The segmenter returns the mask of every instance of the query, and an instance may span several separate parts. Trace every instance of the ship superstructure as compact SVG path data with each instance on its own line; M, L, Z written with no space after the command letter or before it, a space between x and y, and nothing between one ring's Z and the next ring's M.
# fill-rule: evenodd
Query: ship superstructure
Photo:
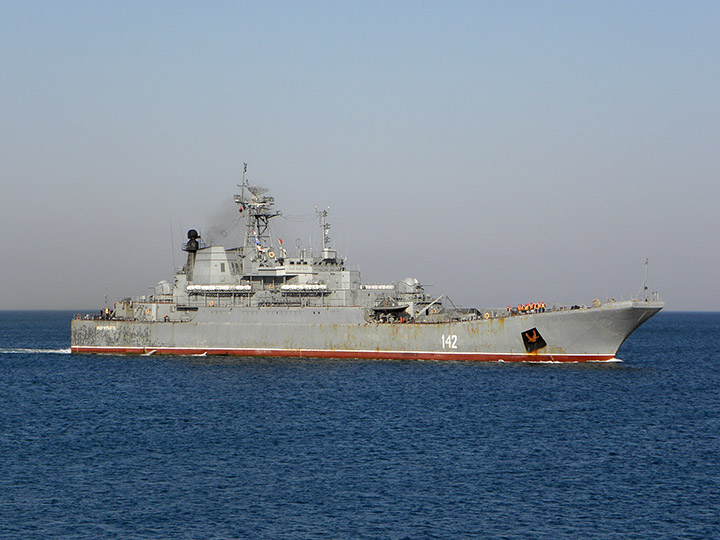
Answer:
M173 282L160 281L151 296L121 299L98 316L80 316L73 320L71 349L77 353L166 354L226 354L264 356L399 359L455 359L505 361L593 361L612 360L623 341L636 328L664 306L657 294L626 301L595 301L589 306L550 306L540 303L501 308L459 308L443 295L429 296L416 277L385 284L363 284L359 271L346 268L345 261L331 245L328 211L315 209L322 235L322 247L317 255L311 248L298 249L290 257L281 239L271 235L271 220L281 215L267 189L248 184L244 172L240 193L233 198L245 225L242 246L229 248L205 244L197 230L189 229L183 249L187 254L186 264L176 272Z

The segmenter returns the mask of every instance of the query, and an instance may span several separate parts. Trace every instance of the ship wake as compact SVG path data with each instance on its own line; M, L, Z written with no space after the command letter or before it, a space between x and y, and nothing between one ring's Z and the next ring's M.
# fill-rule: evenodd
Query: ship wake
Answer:
M71 354L71 348L51 349L29 348L0 348L0 354L67 354Z

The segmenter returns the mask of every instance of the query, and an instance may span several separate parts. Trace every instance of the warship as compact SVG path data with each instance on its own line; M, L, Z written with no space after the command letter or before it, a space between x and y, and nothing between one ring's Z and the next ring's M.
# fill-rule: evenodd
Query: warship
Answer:
M76 353L163 355L230 355L275 357L552 362L613 361L621 344L640 325L665 306L657 293L649 294L645 283L637 296L630 300L594 300L587 305L547 305L542 301L498 308L462 308L445 295L429 295L419 280L413 277L390 283L363 284L359 270L347 268L345 259L332 247L327 210L316 211L322 240L322 249L298 249L290 256L281 239L272 234L271 221L281 215L266 188L249 184L244 166L240 194L233 197L244 226L244 240L239 247L208 246L196 229L190 229L182 248L187 254L186 263L178 269L172 282L164 280L155 285L153 294L122 299L94 314L76 315L71 324L71 352Z

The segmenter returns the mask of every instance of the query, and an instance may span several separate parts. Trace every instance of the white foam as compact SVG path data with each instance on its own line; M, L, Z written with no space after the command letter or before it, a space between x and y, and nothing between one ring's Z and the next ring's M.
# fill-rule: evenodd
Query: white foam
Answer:
M31 353L54 354L71 354L71 348L53 349L23 348L0 348L0 354L26 354Z

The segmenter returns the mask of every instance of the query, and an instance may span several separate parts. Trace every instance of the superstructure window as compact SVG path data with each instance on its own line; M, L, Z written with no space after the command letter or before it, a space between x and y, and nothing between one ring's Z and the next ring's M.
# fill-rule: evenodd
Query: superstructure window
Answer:
M220 263L220 270L221 272L225 272L225 263Z

